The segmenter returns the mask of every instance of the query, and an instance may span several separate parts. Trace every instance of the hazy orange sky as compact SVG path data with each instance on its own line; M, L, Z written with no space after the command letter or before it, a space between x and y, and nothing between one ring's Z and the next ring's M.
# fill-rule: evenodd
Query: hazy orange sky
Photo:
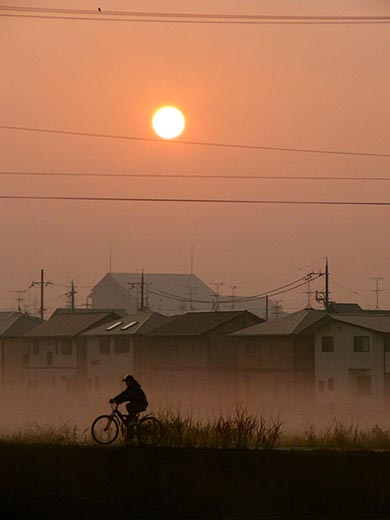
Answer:
M197 25L36 19L0 17L0 125L6 125L155 138L151 125L153 110L164 104L174 104L184 111L188 123L181 140L294 148L340 150L390 154L390 25ZM26 289L44 267L47 279L58 285L47 289L47 309L63 306L67 283L74 277L82 302L89 290L108 270L108 249L112 242L112 271L189 273L191 244L194 249L194 272L207 283L224 282L220 292L230 294L230 285L237 285L236 293L253 294L280 286L313 269L323 268L325 255L329 257L331 298L341 301L356 301L365 307L375 307L374 277L383 277L380 306L390 308L390 244L387 234L390 207L172 204L158 203L0 200L1 240L0 309L16 308L16 294L9 291ZM36 133L0 129L0 171L229 175L338 176L372 177L389 176L390 158L363 157L222 148ZM390 201L389 182L175 179L45 177L0 175L1 195L41 195L266 199L273 200L343 200ZM257 0L157 1L7 1L6 5L108 10L301 15L390 15L389 1L263 1ZM300 308L307 302L301 289L280 297L287 312ZM323 289L318 282L312 288Z

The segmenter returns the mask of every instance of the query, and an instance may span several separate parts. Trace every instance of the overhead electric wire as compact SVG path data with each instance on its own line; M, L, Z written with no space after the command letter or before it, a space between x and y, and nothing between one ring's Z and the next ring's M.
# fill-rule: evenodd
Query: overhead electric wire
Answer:
M171 174L153 174L110 172L95 173L91 172L38 172L16 171L0 171L0 175L7 175L16 177L21 176L31 176L84 177L100 177L104 178L109 177L139 178L143 179L154 178L162 178L167 179L171 178L194 179L206 179L216 180L220 179L245 180L295 180L322 181L351 181L355 182L364 181L372 181L376 182L385 181L390 181L390 177L361 177L351 176L347 177L333 176L298 176L294 175L290 176L284 175L243 175L235 174L231 175L225 174Z
M0 195L0 199L5 200L36 200L59 201L77 201L106 202L140 202L163 203L181 203L232 204L255 205L302 205L327 206L331 205L350 206L390 206L390 201L322 201L288 200L260 200L254 199L250 200L240 199L212 199L178 198L131 197L102 197L80 196L55 196L11 195Z
M41 12L61 14L75 14L88 15L98 13L104 13L108 15L123 16L158 17L194 18L221 19L286 19L295 20L299 19L312 20L322 19L331 20L379 20L386 19L390 20L390 15L273 15L253 14L231 13L191 13L177 12L135 11L103 10L60 8L25 6L14 6L0 5L0 10L32 12Z
M259 295L246 298L237 298L227 299L221 296L218 300L218 305L236 304L254 301L261 299L263 299L267 296L275 296L289 292L298 288L302 287L307 284L307 279L296 285L291 288L292 283L290 284L286 284L285 289L280 288L280 290L275 289L275 290L259 294ZM191 303L195 304L198 303L209 304L211 305L215 303L215 296L210 300L202 300L191 298L187 298L157 290L149 289L148 292L157 296L164 297L168 299L172 299L184 303ZM318 279L321 275L317 275L316 277L310 279L309 281L314 281Z
M204 25L277 25L325 25L329 26L348 25L360 25L388 25L390 22L389 20L345 21L327 21L315 20L311 21L267 20L260 21L238 20L204 20L198 19L184 20L172 18L173 19L133 18L109 18L97 15L92 17L82 16L49 15L29 14L20 14L0 13L0 17L23 19L63 20L78 21L112 22L129 23L143 23L166 24L181 24Z
M0 16L33 18L99 21L145 22L160 23L225 24L375 24L382 23L386 24L390 22L390 16L383 15L371 16L309 15L267 15L227 13L194 13L172 12L122 11L94 9L45 8L21 6L17 7L2 5L0 10L7 13ZM30 14L14 14L16 13L32 13Z
M96 133L61 130L47 129L35 127L26 127L10 125L4 125L0 124L0 129L53 134L88 137L116 139L121 140L131 140L145 142L155 142L173 145L192 145L210 147L218 147L236 149L261 150L273 151L292 152L319 154L354 156L381 157L390 158L390 153L357 152L353 151L321 149L297 148L268 146L258 145L248 145L232 143L222 143L202 141L170 140L165 140L160 138L142 137L122 135Z
M317 274L311 273L293 281L271 290L250 296L244 297L236 297L230 301L238 302L249 301L253 299L263 298L267 295L272 295L275 291L279 291L298 283L302 281L306 283L309 281L313 281L322 276L322 274ZM155 293L158 292L160 296L168 296L177 298L184 301L188 301L191 299L177 295L155 288ZM190 300L197 303L207 303L210 301L200 300L196 299L195 297ZM222 300L226 302L231 300ZM152 289L148 291L153 291Z

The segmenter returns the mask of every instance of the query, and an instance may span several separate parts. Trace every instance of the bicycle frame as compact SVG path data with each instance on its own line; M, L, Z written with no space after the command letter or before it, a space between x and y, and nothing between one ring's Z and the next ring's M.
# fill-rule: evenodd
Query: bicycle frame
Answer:
M126 419L126 415L121 413L119 409L119 405L116 403L111 403L112 410L111 415L114 421L119 419L122 430L132 426L136 426L139 422L140 421L139 412L134 420L129 423L128 423ZM142 420L144 418L150 417L153 415L151 414L147 414L142 416ZM107 429L109 425L109 423L108 422Z

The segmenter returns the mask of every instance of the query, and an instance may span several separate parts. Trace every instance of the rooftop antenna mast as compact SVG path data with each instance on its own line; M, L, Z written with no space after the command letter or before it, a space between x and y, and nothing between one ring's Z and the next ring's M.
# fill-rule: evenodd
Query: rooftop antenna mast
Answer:
M219 292L219 288L222 284L223 286L223 282L217 282L213 283L210 283L210 285L215 285L216 287L215 304L215 310L218 311L219 309L219 296L220 296Z
M376 288L371 291L376 293L376 307L377 311L380 307L379 306L379 293L384 291L381 289L379 289L379 282L384 279L381 277L371 277L370 279L374 280L376 283Z
M229 287L232 289L231 300L232 298L232 309L236 308L235 307L234 298L235 300L235 291L237 288L237 286L236 285L233 285Z
M23 302L24 298L25 297L21 295L27 292L27 290L11 290L10 292L16 293L17 295L16 302L17 300L18 306L18 311L20 312L22 311L21 304Z

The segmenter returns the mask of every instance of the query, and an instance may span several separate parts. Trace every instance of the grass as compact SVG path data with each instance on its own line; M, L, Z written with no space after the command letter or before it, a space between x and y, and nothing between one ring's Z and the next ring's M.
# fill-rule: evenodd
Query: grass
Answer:
M390 449L390 431L383 428L377 425L367 429L363 429L357 424L353 422L346 424L335 418L334 418L330 426L322 430L318 430L313 424L307 424L304 430L300 434L285 435L280 439L283 446L290 446L301 448L328 449L349 450L359 450Z
M194 419L191 415L183 416L178 412L166 411L158 415L165 428L165 433L162 444L166 446L183 447L209 448L252 449L276 447L280 434L281 422L279 418L268 420L261 416L254 416L249 414L244 406L238 404L233 412L226 414L222 412L215 418L207 420Z
M328 427L320 429L312 423L306 422L300 432L290 433L282 429L283 424L278 414L275 418L267 418L260 414L251 415L243 404L237 404L234 410L228 413L221 412L209 419L196 419L190 414L183 415L179 410L170 410L160 411L157 416L163 424L165 433L160 445L170 447L245 449L272 449L277 447L303 449L360 450L390 450L390 431L378 425L363 429L355 422L345 423L334 417L332 422ZM82 431L76 426L65 423L56 426L33 423L13 431L0 430L0 442L23 444L41 444L68 445L92 443L89 429Z
M0 442L6 443L25 444L41 444L64 445L72 445L81 443L83 436L77 426L71 426L65 423L57 426L49 425L40 425L36 423L32 423L23 427L19 427L16 431L4 431L0 432Z

